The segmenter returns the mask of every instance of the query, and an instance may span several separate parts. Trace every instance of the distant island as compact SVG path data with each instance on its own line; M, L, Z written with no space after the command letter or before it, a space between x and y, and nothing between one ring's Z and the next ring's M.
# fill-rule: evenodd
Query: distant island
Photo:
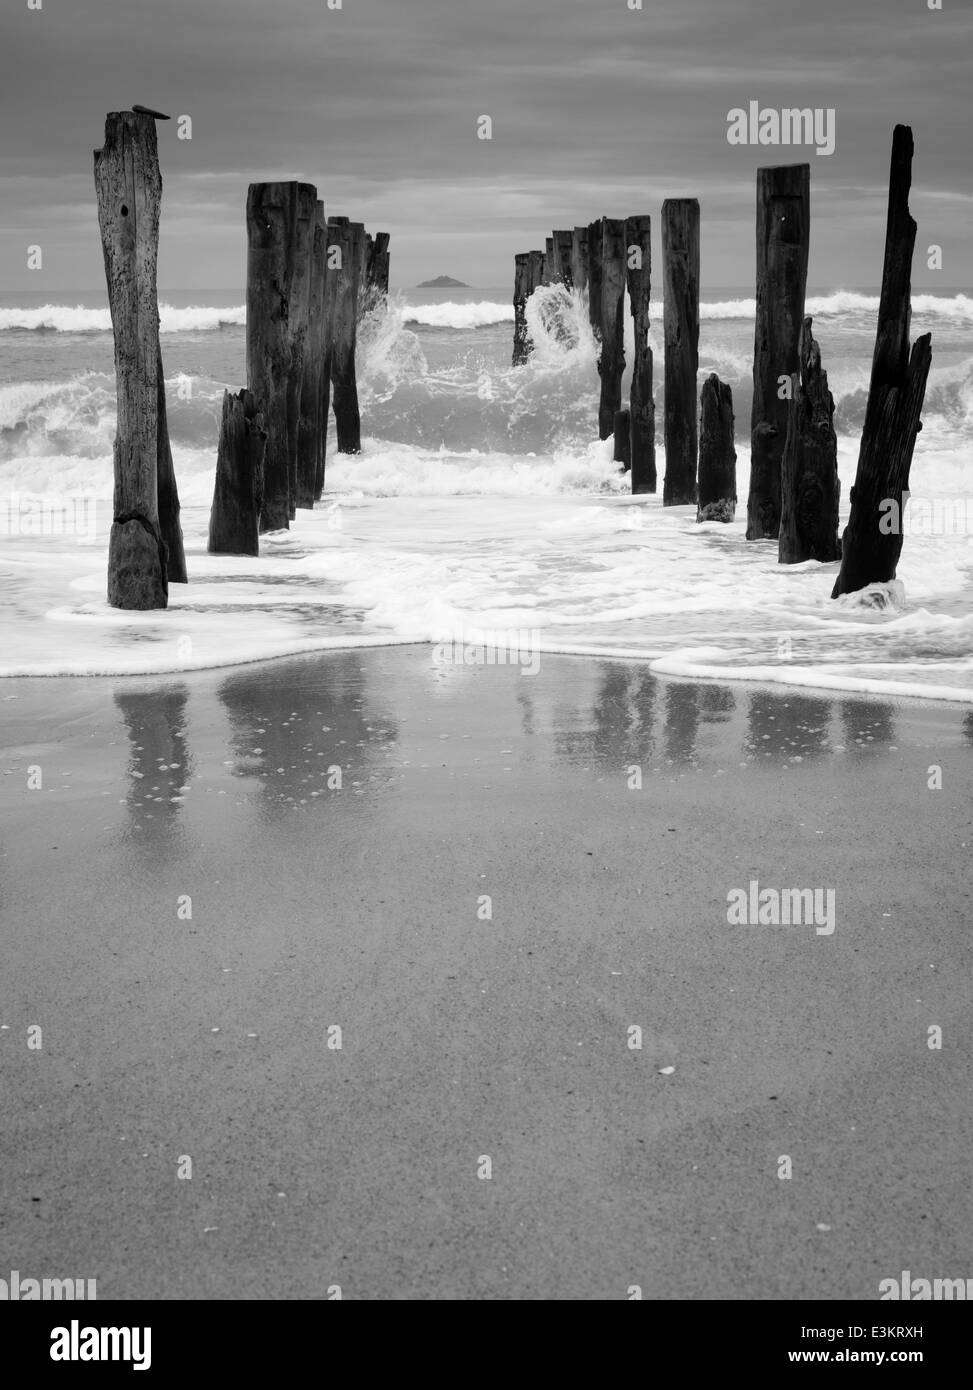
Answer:
M448 276L440 276L434 279L425 281L420 283L416 288L471 288L470 286L460 281Z

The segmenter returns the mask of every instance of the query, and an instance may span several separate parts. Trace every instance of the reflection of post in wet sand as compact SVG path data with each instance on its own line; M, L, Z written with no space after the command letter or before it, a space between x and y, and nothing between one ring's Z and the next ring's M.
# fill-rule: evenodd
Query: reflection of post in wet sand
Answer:
M842 700L839 708L845 732L844 743L847 751L857 755L878 751L887 752L889 745L896 743L895 717L895 707L889 703L867 700Z
M554 730L555 750L557 758L574 763L591 763L616 772L621 761L643 763L651 758L654 741L653 726L657 681L653 675L640 667L606 663L590 723L579 729L564 727L566 720L559 720L563 727Z
M673 763L692 763L695 759L700 717L700 685L672 683L666 687L665 698L666 717L665 722L665 753L667 760Z
M973 711L971 711L964 717L963 726L964 734L968 742L973 746Z
M193 761L184 736L188 689L179 685L148 692L116 691L114 698L125 724L131 747L127 804L130 833L142 830L146 821L153 821L151 843L157 847L167 843L167 835L177 827L187 785L192 777ZM160 839L158 834L160 828L167 833Z
M374 765L395 746L399 736L398 723L388 714L369 711L359 653L332 653L326 661L319 658L249 668L227 678L217 691L231 724L230 750L236 760L232 769L234 776L261 779L261 808L272 817L337 795L355 796L391 779L393 774Z
M785 694L756 689L750 695L748 711L748 725L743 747L748 756L806 760L826 754L832 750L831 735L832 701L789 692Z

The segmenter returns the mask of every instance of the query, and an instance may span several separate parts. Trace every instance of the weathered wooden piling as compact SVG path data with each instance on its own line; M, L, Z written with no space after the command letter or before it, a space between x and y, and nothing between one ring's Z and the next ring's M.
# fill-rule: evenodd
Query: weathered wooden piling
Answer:
M557 277L569 290L572 286L573 280L571 260L572 256L572 230L554 230L554 242L555 260L557 268Z
M648 342L651 284L651 219L647 214L627 218L625 228L627 284L634 331L634 358L630 397L631 429L630 449L631 457L632 493L655 493L657 486L655 447L655 413L653 397L653 354Z
M109 547L107 595L110 605L135 611L168 606L168 556L159 518L160 396L164 397L159 340L157 265L161 186L155 121L151 115L125 111L107 114L103 149L94 151L94 178L114 339L117 403L117 426L114 447L114 502Z
M779 563L798 563L809 560L829 562L839 558L838 517L840 490L837 461L837 441L833 423L834 403L826 372L822 370L819 346L812 334L812 320L807 316L803 321L799 347L799 379L791 401L781 472L781 515L779 535Z
M314 193L312 185L282 182L250 184L247 200L248 258L247 269L247 318L246 341L247 383L256 400L268 436L264 465L264 479L260 528L262 532L290 527L292 455L296 472L297 440L297 411L300 385L292 383L294 350L292 317L300 318L294 300L294 256L298 245L297 228L299 205Z
M258 555L264 458L268 437L253 393L245 388L238 394L224 392L216 471L214 497L210 515L208 553Z
M736 485L736 455L734 441L734 419L731 387L713 373L704 382L700 397L700 417L697 522L712 521L729 522L734 519L737 498Z
M299 425L298 461L295 500L297 508L313 509L319 474L323 473L322 455L327 422L326 415L322 420L322 379L324 368L325 334L324 316L327 245L327 230L323 202L318 200L315 204L311 235L308 288L307 326L302 366Z
M328 427L331 403L335 313L339 275L339 271L332 267L330 253L334 243L331 224L334 219L329 219L325 232L326 251L324 288L322 372L320 388L321 445L319 463L315 479L314 501L320 500L324 491ZM343 225L348 225L345 218Z
M571 268L572 286L580 293L588 288L588 228L584 226L576 226L572 233Z
M358 293L361 259L364 252L364 227L360 224L332 218L329 222L329 242L340 252L340 266L334 266L336 277L332 338L331 376L338 451L344 453L358 453L361 449L361 432L355 362L358 307Z
M167 577L169 582L188 583L182 530L180 523L180 506L168 430L164 372L160 348L158 359L158 406L157 410L158 460L158 506L160 530L167 549Z
M625 220L604 218L602 222L601 254L599 259L601 276L600 297L601 352L598 366L601 382L599 413L599 437L604 440L613 435L615 414L621 408L621 384L625 366L624 347L624 321L623 317L626 268Z
M515 257L515 274L513 298L513 304L515 312L512 366L522 365L527 360L529 353L526 313L527 300L532 291L529 276L529 253L517 253Z
M601 300L602 278L602 227L603 219L597 219L588 226L587 244L588 250L589 318L595 340L599 344L601 340Z
M556 259L554 238L552 236L545 239L544 263L542 285L552 285L557 280L559 267Z
M902 512L931 361L931 334L922 335L909 349L911 310L911 270L917 226L909 211L914 145L911 127L896 125L893 135L883 278L868 400L848 524L843 535L841 567L831 597L860 590L870 583L885 583L894 578L903 545Z
M315 208L317 201L316 190L313 185L299 184L297 188L296 219L292 230L293 244L291 259L292 276L288 323L291 346L291 361L287 393L289 449L289 519L294 519L302 487L300 480L302 473L313 479L313 442L308 432L303 443L311 450L310 462L302 460L302 394L304 386L304 365L310 321L310 305ZM308 488L302 505L311 506Z
M622 408L615 412L613 424L613 461L622 464L624 472L630 470L632 463L632 449L631 414L629 410Z
M758 169L757 176L756 247L756 313L751 430L751 462L746 539L778 538L780 526L781 494L781 462L786 439L791 391L798 371L799 338L803 319L810 232L809 165L804 164Z
M370 300L373 305L381 298L387 299L389 290L390 256L389 250L390 234L379 231L370 239L369 248L368 270L366 280Z
M699 257L700 209L697 199L671 199L664 202L662 212L665 359L664 368L664 431L666 466L663 489L663 505L679 505L696 503L697 437L697 389L699 322Z

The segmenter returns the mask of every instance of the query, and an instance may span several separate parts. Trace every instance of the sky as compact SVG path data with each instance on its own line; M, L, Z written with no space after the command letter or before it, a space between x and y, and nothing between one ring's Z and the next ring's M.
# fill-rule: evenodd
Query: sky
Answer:
M659 267L659 214L665 197L700 198L702 293L727 286L753 293L755 170L762 165L808 161L811 167L812 230L809 286L817 289L877 285L881 278L891 134L896 121L913 125L916 147L911 209L919 224L913 285L918 289L964 288L973 283L973 189L969 116L973 71L973 10L969 0L854 0L654 0L549 0L343 0L336 10L325 0L32 0L0 0L0 290L43 294L105 286L92 179L92 150L102 144L105 113L141 104L192 120L192 140L179 140L175 120L159 125L163 189L159 289L244 290L246 268L245 201L250 181L301 179L315 184L327 210L391 233L393 289L446 273L478 287L512 286L514 253L542 246L551 229L646 212L653 217L653 265ZM836 151L729 145L727 115L755 100L762 108L809 107L835 111ZM927 246L942 245L943 269L927 268ZM31 245L43 248L42 269L27 269ZM492 140L476 135L483 115L492 120Z

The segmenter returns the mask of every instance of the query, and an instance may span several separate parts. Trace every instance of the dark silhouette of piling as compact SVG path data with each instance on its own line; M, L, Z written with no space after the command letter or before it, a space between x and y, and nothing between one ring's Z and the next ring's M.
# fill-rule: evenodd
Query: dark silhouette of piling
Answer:
M833 423L834 401L828 386L827 373L822 369L819 347L811 332L812 320L807 316L803 321L799 350L799 380L790 405L788 428L782 460L781 487L781 516L779 536L779 563L797 563L809 560L829 562L839 558L838 517L840 490L837 462L837 441Z
M699 322L699 247L700 211L697 199L671 199L664 202L662 212L665 362L664 432L666 465L663 492L664 506L696 503L697 435L697 389Z
M224 393L216 470L214 497L210 515L208 553L259 555L259 527L262 498L263 462L268 438L252 392L245 389L238 394Z
M126 111L107 114L103 149L94 151L94 177L114 340L117 400L117 426L114 447L114 504L109 546L107 595L110 605L136 611L168 606L169 550L160 521L160 462L164 492L170 482L175 504L175 527L178 532L178 507L165 416L158 315L157 266L161 187L155 120L151 114Z
M602 219L597 219L589 225L587 230L589 304L589 319L596 344L601 342L601 300L602 278Z
M554 237L546 238L545 243L544 266L542 284L547 285L555 283L558 277L559 268L556 256Z
M515 275L513 299L515 314L512 365L522 365L528 359L530 348L527 331L526 312L527 301L532 290L530 283L530 274L529 253L517 253L515 257Z
M751 464L746 539L777 538L780 530L781 492L781 464L787 431L791 392L798 373L799 337L803 320L810 231L809 165L805 164L758 169L757 175L756 248L756 313L751 430Z
M712 373L702 387L700 399L700 417L697 522L714 521L729 522L734 519L737 498L736 485L736 455L734 443L734 418L731 388Z
M298 466L295 499L297 508L312 509L315 498L318 478L323 473L324 434L326 430L326 416L322 419L322 380L324 368L325 336L324 316L327 243L327 231L323 203L319 199L315 204L311 233L308 291L307 327L302 365L299 426Z
M601 281L599 301L601 334L601 353L598 366L601 380L599 415L599 435L602 440L613 435L615 414L621 407L621 384L625 366L623 313L626 270L624 220L604 218L602 222L601 253L599 258Z
M164 374L160 346L157 369L158 381L157 431L158 445L158 506L160 530L167 549L167 582L188 583L183 537L180 522L180 506L168 430Z
M632 465L632 444L631 415L629 409L619 409L615 414L613 424L613 461L622 464L624 471L629 471Z
M580 293L588 288L589 271L588 266L588 228L583 226L576 226L572 233L571 262L571 274L573 287Z
M355 361L361 259L365 246L363 225L332 217L328 222L330 246L337 247L341 263L333 268L336 278L332 335L331 377L338 450L343 453L359 453L361 448L361 432Z
M557 277L569 290L573 285L572 265L572 230L554 230L554 249L557 272Z
M651 284L651 219L647 214L627 218L625 231L627 284L634 331L634 358L630 397L631 431L631 481L633 493L655 493L657 486L655 447L655 413L653 397L653 354L648 342Z
M310 323L310 309L316 190L312 185L297 184L296 217L292 230L291 269L292 276L288 321L291 354L287 391L289 483L289 519L295 519L297 505L311 506L313 496L314 456L313 427L304 430L302 402L305 376L305 361ZM313 418L317 405L316 401L308 405L308 415ZM302 486L302 476L307 484Z
M896 125L893 135L883 279L868 399L848 524L843 535L841 567L831 597L857 591L871 583L885 583L895 577L903 543L902 524L903 496L907 489L931 359L931 334L922 335L910 348L911 270L917 227L909 211L914 145L911 127Z

